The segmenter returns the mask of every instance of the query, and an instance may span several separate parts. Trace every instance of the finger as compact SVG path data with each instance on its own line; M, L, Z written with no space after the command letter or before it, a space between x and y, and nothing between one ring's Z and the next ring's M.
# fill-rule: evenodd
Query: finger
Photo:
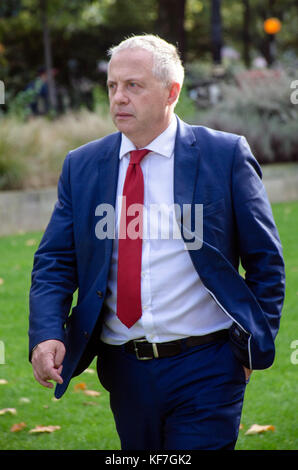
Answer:
M65 353L65 347L63 343L59 342L57 345L55 352L54 361L54 365L56 368L60 367L64 359Z
M49 380L53 380L58 383L61 384L63 383L63 380L60 374L61 373L60 368L51 367L53 368L49 369L48 368L47 374L44 378L43 376L44 379Z
M43 386L47 388L53 388L53 384L52 383L47 381L48 380L43 380L38 373L34 370L34 372L33 370L34 376L38 383L39 383Z
M59 373L57 369L53 368L52 368L49 370L44 374L42 374L38 373L39 382L43 385L49 387L49 388L53 388L53 385L50 381L52 380L60 384L64 383L63 382L63 380Z
M34 370L39 380L38 380L41 384L45 386L49 386L49 380L53 380L58 383L63 383L63 380L61 376L62 367L61 365L58 369L53 366L53 361L51 360L47 361L45 366L41 367L35 367ZM50 388L52 388L54 384L51 384Z

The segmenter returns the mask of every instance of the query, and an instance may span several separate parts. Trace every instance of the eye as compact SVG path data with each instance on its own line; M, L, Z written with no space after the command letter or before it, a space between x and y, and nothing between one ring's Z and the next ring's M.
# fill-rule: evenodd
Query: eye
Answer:
M137 88L138 84L137 86L137 83L133 82L130 82L129 85L130 88Z
M111 82L110 81L107 85L108 90L113 90L115 87L116 86L115 83Z

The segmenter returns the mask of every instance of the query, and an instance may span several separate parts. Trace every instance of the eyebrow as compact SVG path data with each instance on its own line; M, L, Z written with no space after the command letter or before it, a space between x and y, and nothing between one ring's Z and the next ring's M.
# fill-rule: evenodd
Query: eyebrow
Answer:
M134 81L141 82L144 80L141 78L133 77L129 77L131 78L128 78L122 81L126 82L130 82ZM106 84L112 83L116 83L116 80L108 79L107 80Z

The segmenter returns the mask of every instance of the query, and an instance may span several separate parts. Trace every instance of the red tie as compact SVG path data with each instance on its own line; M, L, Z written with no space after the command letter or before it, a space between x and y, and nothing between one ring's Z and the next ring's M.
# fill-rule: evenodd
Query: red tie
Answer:
M123 189L123 197L119 231L118 260L117 291L117 315L121 322L129 328L142 316L141 295L141 272L142 250L143 221L144 185L143 173L140 164L141 161L151 150L144 149L130 152L130 162L127 171ZM136 226L131 222L136 218L134 210L132 215L128 215L124 212L129 212L129 208L134 204L138 204L137 213L138 211L139 228L138 233L131 228Z

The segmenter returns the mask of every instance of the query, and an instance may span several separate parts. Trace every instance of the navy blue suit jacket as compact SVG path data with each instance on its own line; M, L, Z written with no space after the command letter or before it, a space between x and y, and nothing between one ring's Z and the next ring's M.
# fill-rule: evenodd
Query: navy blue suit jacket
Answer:
M281 244L261 177L261 170L244 137L213 130L202 126L190 126L179 119L175 148L174 171L174 203L179 204L203 204L203 243L199 249L188 251L194 266L211 295L233 322L230 332L231 347L242 364L251 369L265 369L273 363L275 351L274 340L278 331L285 290L285 275ZM56 386L55 395L61 398L72 377L82 372L90 363L96 354L101 319L103 315L113 241L110 237L99 241L95 233L95 227L99 219L95 214L96 206L105 203L115 206L121 134L118 132L87 144L70 152L65 159L58 186L58 200L34 259L30 300L29 351L37 344L48 339L56 339L65 342L66 350L62 375L65 382ZM69 315L74 293L78 288L78 302ZM238 273L239 261L245 270L245 279Z

